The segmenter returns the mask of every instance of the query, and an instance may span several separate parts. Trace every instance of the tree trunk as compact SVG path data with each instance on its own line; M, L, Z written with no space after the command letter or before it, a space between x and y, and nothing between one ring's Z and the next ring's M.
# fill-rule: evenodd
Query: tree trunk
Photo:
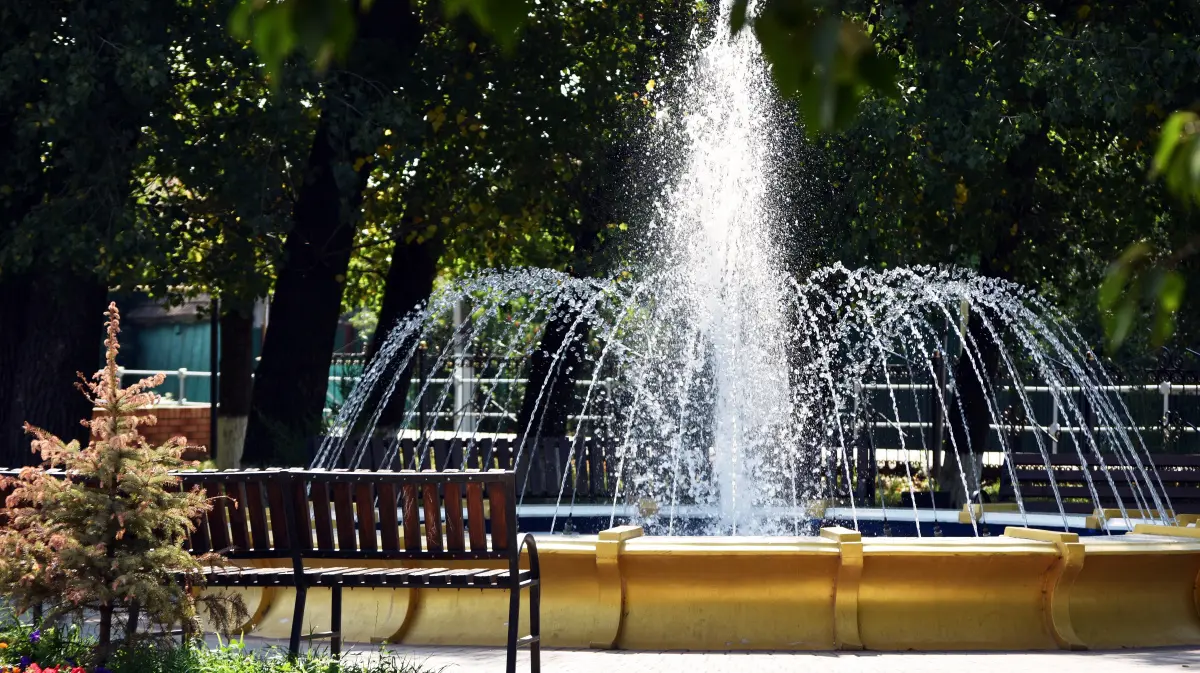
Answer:
M102 663L107 660L111 647L111 637L113 621L114 608L112 602L106 602L99 609L99 619L97 639L97 648Z
M419 244L409 244L398 238L395 243L386 283L378 323L367 350L368 357L373 358L383 346L396 323L431 295L437 272L437 263L443 246L438 242L429 241ZM401 374L387 405L383 410L376 427L376 431L386 433L398 431L404 419L407 398L416 361L415 357ZM390 380L396 373L394 368L400 363L393 363L391 367L383 373L384 380ZM414 344L408 343L401 348L400 353L406 353ZM419 334L412 334L412 339L419 338ZM375 405L371 404L367 407L372 410Z
M257 370L242 461L254 465L280 464L305 465L308 441L320 433L329 372L344 285L373 147L367 148L355 134L355 126L366 122L355 115L361 111L340 97L329 96L326 101L309 156L306 179L293 212L293 228L286 241L270 308L270 321ZM360 23L361 31L346 67L347 73L331 84L364 106L374 103L362 87L362 79L390 82L404 71L420 39L420 25L407 0L376 0Z
M301 190L293 215L294 225L284 245L282 262L270 308L271 324L267 330L252 396L252 407L243 456L248 465L302 465L306 462L305 447L309 438L319 433L345 277L349 262L364 179L356 175L357 183L349 188L350 198L345 200L334 175L339 163L325 111L317 131L309 159L309 178Z
M23 276L6 280L0 284L0 324L3 328L0 332L0 420L3 424L0 434L0 466L23 466L31 460L30 446L20 429L20 421L9 418L8 403L15 395L16 376L22 342L26 332L29 291L29 279Z
M253 384L253 313L232 309L225 312L220 319L221 336L219 386L219 405L217 422L218 438L217 466L221 469L240 469L243 448L250 410Z
M581 321L571 329L578 315L573 309L561 309L550 319L543 331L540 346L532 353L526 388L517 422L518 433L533 441L541 437L562 437L566 435L568 415L574 396L574 381L582 368L584 350L589 331L586 321ZM568 339L569 343L556 364L555 357Z
M3 462L12 467L39 463L41 458L31 454L31 443L22 428L25 421L53 433L66 441L77 439L86 444L89 435L81 421L91 418L91 405L75 387L80 371L89 377L100 365L101 323L107 292L105 285L95 278L69 274L34 276L27 285L28 301L21 323L23 333L15 349L15 360L8 396L0 409L3 413Z
M941 487L950 492L955 509L979 498L981 461L990 434L991 414L989 410L988 391L982 379L984 375L995 385L1000 359L1000 348L982 322L980 310L973 306L968 316L967 333L974 342L974 364L968 355L969 344L964 344L964 349L957 361L954 374L956 400L949 400L946 411L949 417L952 442L944 451L945 458L939 476Z

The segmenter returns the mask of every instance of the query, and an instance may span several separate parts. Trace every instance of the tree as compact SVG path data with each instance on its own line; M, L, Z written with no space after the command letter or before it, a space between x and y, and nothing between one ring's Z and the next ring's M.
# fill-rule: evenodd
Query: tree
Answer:
M296 187L303 179L304 152L310 147L317 114L311 103L318 96L304 68L292 73L289 83L270 92L258 73L252 50L229 37L223 20L235 3L218 1L187 17L188 23L175 28L190 38L177 47L177 69L185 73L167 104L169 113L156 116L146 140L148 158L138 175L146 190L164 194L159 203L138 213L143 219L169 221L180 234L163 268L151 268L139 284L170 301L205 293L220 305L219 405L215 459L221 467L238 467L250 410L253 367L253 314L256 301L269 295L281 254L280 243L290 227Z
M27 419L65 438L81 434L77 419L87 414L83 402L70 395L64 384L76 371L92 369L99 358L98 335L91 319L102 311L108 286L123 283L145 260L159 257L163 239L130 224L132 181L144 128L172 85L169 49L175 38L168 29L184 8L178 4L136 0L126 3L80 2L17 2L0 7L0 193L0 317L7 326L0 340L0 462L21 466L31 458L22 448L21 423Z
M377 0L372 5L346 64L326 81L320 116L308 158L306 172L293 212L293 223L284 245L271 306L271 318L256 375L244 459L251 464L306 462L305 442L320 432L336 325L370 163L387 127L407 129L413 116L407 88L413 84L411 60L423 34L416 16L406 0Z
M540 48L519 47L510 52L463 21L443 22L433 13L422 18L430 29L418 61L426 74L424 146L417 160L401 161L386 141L364 198L364 223L352 262L359 283L348 291L343 310L365 305L383 306L369 352L376 352L399 318L429 296L438 269L448 277L484 267L527 265L568 269L583 276L604 270L600 245L621 221L617 206L633 152L655 111L648 94L669 74L673 54L686 42L696 11L690 6L653 0L609 6L586 3L541 6L532 13L522 43ZM377 426L391 430L402 420L410 373L402 373Z
M84 423L93 435L86 447L27 424L25 430L34 436L33 449L43 460L43 468L26 468L17 480L6 479L0 486L9 487L6 525L0 532L0 586L19 614L35 605L47 605L46 621L94 610L100 617L97 653L100 663L112 651L114 616L125 615L125 640L134 635L140 613L161 626L183 624L195 630L196 605L193 589L204 587L201 563L220 563L219 558L195 558L182 547L196 520L211 507L201 490L182 490L171 472L186 465L181 457L188 441L179 436L158 447L149 445L136 429L155 420L137 413L156 402L151 390L163 381L163 373L125 388L121 384L117 361L120 316L114 303L106 311L105 367L80 386L86 400L104 410L104 415ZM230 613L218 609L217 615L227 624ZM53 475L47 469L61 469L65 474ZM212 601L215 608L231 606Z

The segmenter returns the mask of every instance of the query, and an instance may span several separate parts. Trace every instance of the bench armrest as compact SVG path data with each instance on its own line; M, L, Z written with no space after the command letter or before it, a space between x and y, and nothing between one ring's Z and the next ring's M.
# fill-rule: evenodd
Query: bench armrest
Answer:
M520 555L522 549L528 546L530 572L533 579L540 579L540 565L535 537L530 533L524 533L521 536L517 551L518 564Z

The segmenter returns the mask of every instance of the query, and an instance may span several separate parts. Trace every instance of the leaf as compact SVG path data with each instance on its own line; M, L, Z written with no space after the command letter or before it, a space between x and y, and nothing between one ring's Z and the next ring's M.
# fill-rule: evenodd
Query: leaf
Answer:
M1160 347L1171 337L1175 329L1175 318L1181 305L1186 283L1181 275L1177 271L1169 270L1161 273L1159 281L1156 285L1157 302L1151 334L1151 346Z
M814 0L778 0L766 7L754 21L754 29L778 89L784 96L797 97L808 134L842 130L850 125L866 92L873 89L888 97L898 97L895 81L899 66L894 58L877 53L866 32L860 25L836 15L819 13Z
M1184 111L1177 111L1171 115L1163 125L1158 145L1152 163L1152 176L1165 173L1175 150L1182 137L1185 125L1196 120L1197 116L1193 113Z
M503 49L510 50L515 46L520 30L527 21L531 6L529 0L446 0L443 5L445 14L449 19L464 13L469 14L479 26L491 33Z

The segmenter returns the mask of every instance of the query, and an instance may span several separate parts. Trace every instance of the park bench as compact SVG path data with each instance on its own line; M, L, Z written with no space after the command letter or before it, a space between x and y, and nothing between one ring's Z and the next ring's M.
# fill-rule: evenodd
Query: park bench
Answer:
M1029 511L1059 512L1050 478L1051 473L1067 513L1091 513L1097 505L1102 508L1116 508L1118 495L1127 510L1156 507L1146 487L1146 480L1137 468L1126 465L1129 461L1113 454L1105 455L1106 468L1102 470L1094 453L1084 453L1088 466L1085 474L1078 453L1070 451L1050 455L1051 471L1047 470L1045 460L1040 453L1012 453L1010 458L1025 508ZM1153 454L1153 468L1145 456L1141 456L1142 463L1161 498L1165 496L1175 514L1200 513L1200 455ZM1015 502L1015 490L1011 472L1006 467L1001 469L999 500L1003 502ZM1088 475L1100 499L1100 503L1093 503L1087 480Z
M514 471L310 471L270 469L266 470L178 472L183 488L201 487L214 506L197 524L186 545L192 554L221 553L231 564L204 569L209 587L288 587L296 590L288 651L297 654L301 639L330 639L332 655L341 654L342 591L346 588L404 588L509 590L507 673L515 673L517 648L530 647L532 672L540 671L540 565L533 535L517 533L516 478ZM331 632L302 635L306 599L309 589L331 590ZM519 637L520 593L528 587L530 636ZM325 566L328 561L388 562L385 567ZM238 562L287 561L286 567L249 567ZM490 560L504 562L504 567L450 567ZM521 551L528 550L528 570L520 567ZM0 470L4 476L17 476L17 470Z

